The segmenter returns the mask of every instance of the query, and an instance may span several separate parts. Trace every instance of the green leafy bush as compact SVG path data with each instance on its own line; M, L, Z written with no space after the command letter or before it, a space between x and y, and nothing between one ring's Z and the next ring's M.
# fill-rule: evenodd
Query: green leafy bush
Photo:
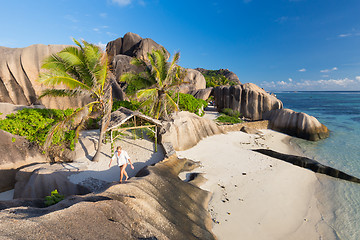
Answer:
M234 110L229 108L225 108L221 110L222 113L216 120L219 122L230 124L232 124L241 123L242 121L239 117L241 116L240 112Z
M240 123L243 121L237 117L233 116L229 116L227 115L223 114L221 115L216 119L218 122L232 124Z
M191 95L190 94L186 94L180 93L179 98L179 106L180 110L187 111L194 113L200 116L203 116L204 114L204 109L207 105L207 103L206 101L201 99L197 99ZM178 93L176 93L174 98L173 99L176 103L178 99Z
M233 117L235 117L239 118L240 116L240 112L237 111L230 108L225 108L220 111L226 115Z
M44 202L46 206L50 206L55 204L63 200L64 200L64 195L60 195L57 190L56 188L54 191L52 191L50 196L46 196Z
M63 110L51 109L36 109L24 108L16 113L10 114L4 119L0 121L0 129L12 133L12 134L26 137L26 139L39 145L39 146L43 146L46 139L47 134L53 125L62 120L66 117L72 114L75 111L72 109ZM75 130L64 131L64 134L56 133L53 138L52 142L52 146L57 145L68 145L73 151L75 144Z
M222 76L222 72L218 70L207 70L207 72L205 73L201 73L204 75L206 82L206 87L215 87L225 85L236 85L237 83L233 81L231 81L223 75Z

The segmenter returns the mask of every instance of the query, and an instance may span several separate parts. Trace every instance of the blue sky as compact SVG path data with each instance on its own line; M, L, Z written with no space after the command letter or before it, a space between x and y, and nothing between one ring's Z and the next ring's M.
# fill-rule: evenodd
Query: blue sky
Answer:
M248 0L228 1L206 0L202 1L123 0L46 0L30 1L26 0L10 1L1 0L2 12L0 16L1 27L0 46L13 47L24 47L34 44L72 44L71 37L103 45L110 41L122 36L127 32L134 32L145 38L151 38L166 47L172 54L179 50L181 54L180 65L189 68L202 67L208 69L227 68L237 74L243 83L252 82L270 91L293 90L360 90L360 0Z

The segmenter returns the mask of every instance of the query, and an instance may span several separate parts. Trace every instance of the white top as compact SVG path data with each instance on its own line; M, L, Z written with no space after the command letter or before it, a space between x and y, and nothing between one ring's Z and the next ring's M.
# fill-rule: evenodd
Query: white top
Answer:
M129 162L128 160L130 159L129 155L128 154L125 150L121 150L121 152L119 156L117 151L116 150L112 158L112 160L117 160L117 165L120 166L121 166Z

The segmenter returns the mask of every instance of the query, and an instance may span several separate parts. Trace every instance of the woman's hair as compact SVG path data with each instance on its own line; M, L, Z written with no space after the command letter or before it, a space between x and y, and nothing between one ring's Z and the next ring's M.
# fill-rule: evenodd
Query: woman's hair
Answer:
M122 149L121 146L117 146L116 150L117 148L117 151Z

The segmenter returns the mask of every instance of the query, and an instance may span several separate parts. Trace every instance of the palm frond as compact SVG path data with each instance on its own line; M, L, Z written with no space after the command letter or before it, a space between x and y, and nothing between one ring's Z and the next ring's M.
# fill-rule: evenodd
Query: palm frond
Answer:
M145 61L137 58L131 58L133 59L129 62L133 65L138 66L142 66L146 67L147 65Z
M45 89L39 97L39 99L46 96L61 97L73 97L79 95L84 93L79 89L70 90L68 89Z
M145 89L138 91L137 96L140 99L144 99L156 97L158 96L158 91L155 87L154 89Z
M59 71L57 75L55 71L55 73L45 73L41 74L38 80L41 83L50 86L58 85L63 84L71 89L79 88L84 90L91 91L91 88L83 83L73 78L67 74L63 74L60 72Z
M76 118L81 118L81 119L80 124L84 124L82 122L88 118L91 113L93 106L99 103L99 102L95 101L90 103L81 108L76 109L73 113L67 116L61 121L60 121L51 128L46 137L46 139L43 147L45 151L46 150L50 147L53 138L56 133L58 134L62 134L66 131L72 128L72 120ZM79 130L83 127L81 126L77 128L76 131L81 131Z

